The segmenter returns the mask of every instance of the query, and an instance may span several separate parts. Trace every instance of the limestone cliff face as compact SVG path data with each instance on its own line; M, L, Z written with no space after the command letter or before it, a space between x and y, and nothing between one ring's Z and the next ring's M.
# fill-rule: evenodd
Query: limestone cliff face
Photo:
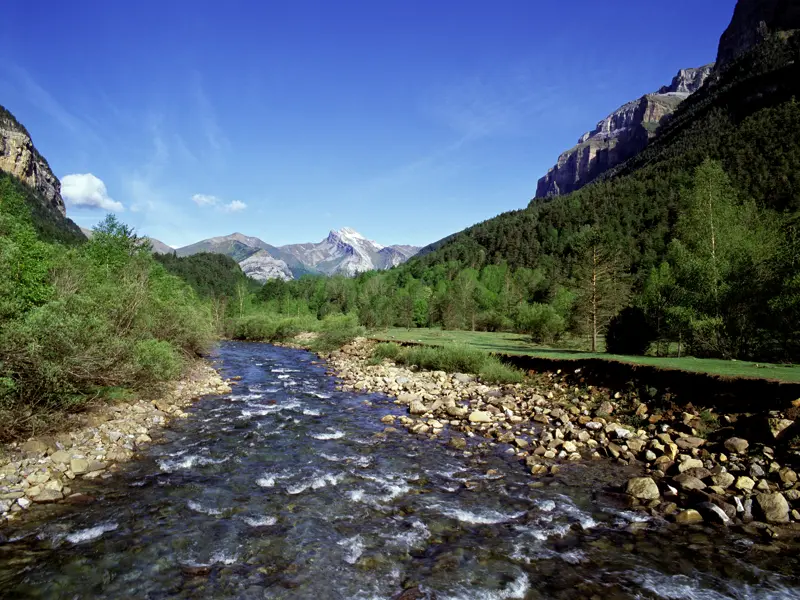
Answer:
M45 201L62 216L66 215L64 202L61 196L61 185L58 179L52 172L46 160L39 153L35 147L26 129L4 108L0 105L0 170L11 173L34 189L38 191Z
M717 68L721 70L741 55L760 43L768 34L784 31L800 29L800 0L738 0L730 25L721 36L718 49Z
M595 129L582 135L576 146L562 154L555 165L538 183L536 197L541 198L566 194L576 190L590 182L609 169L635 155L645 147L661 122L672 114L680 103L692 93L701 87L713 70L713 65L680 70L669 85L662 87L658 92L646 95L621 107L598 123Z

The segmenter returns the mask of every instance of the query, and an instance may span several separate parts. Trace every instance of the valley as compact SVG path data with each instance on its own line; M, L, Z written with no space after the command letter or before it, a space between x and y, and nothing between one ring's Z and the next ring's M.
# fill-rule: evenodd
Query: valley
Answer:
M141 44L143 25L119 5L40 16L60 48L23 53L1 68L0 188L0 598L315 598L412 600L620 598L732 600L800 597L800 97L800 1L730 0L726 4L669 5L648 22L638 5L611 10L583 1L568 17L545 3L512 2L514 10L383 5L251 6L245 14L164 5L146 14L153 46ZM588 32L600 40L595 53L576 52ZM92 20L101 13L120 30L110 36ZM8 18L0 26L13 48L21 43ZM84 87L74 65L94 74ZM179 239L200 241L176 248L162 242ZM106 42L104 53L83 44Z

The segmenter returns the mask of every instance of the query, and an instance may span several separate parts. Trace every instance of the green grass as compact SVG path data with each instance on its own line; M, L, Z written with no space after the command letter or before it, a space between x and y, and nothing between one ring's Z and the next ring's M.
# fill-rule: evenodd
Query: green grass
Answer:
M470 373L478 375L481 380L488 383L521 383L525 377L521 370L504 364L496 357L487 352L468 345L457 344L445 346L418 346L402 347L394 343L379 343L374 350L372 363L377 363L386 358L393 360L399 364L412 365L428 370L435 371L439 370L451 373Z
M527 355L558 360L580 360L593 358L620 362L715 375L733 378L741 377L761 379L770 379L788 382L800 382L800 365L786 365L717 359L700 359L692 357L669 357L629 356L606 354L601 352L595 353L580 350L578 341L574 340L564 348L551 348L533 344L527 335L497 332L444 331L437 329L413 329L393 328L374 333L371 338L381 341L413 342L437 346L446 346L454 344L467 345L488 352L503 354Z

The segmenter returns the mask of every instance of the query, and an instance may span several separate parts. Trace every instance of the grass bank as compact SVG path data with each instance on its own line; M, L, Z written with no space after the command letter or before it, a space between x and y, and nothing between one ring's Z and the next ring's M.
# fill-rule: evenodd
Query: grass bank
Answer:
M330 352L345 345L357 337L365 335L365 329L359 325L357 317L352 315L329 315L322 319L307 315L289 316L263 311L258 311L227 321L225 335L231 339L272 343L283 343L293 341L301 334L312 334L303 340L302 345L310 350L318 352Z
M399 364L417 367L428 370L439 370L451 373L468 373L478 375L485 383L521 383L525 378L522 370L505 364L498 358L478 349L464 345L438 346L415 346L403 347L396 343L379 343L374 350L372 362L376 364L387 358Z
M732 360L641 356L630 356L588 352L566 348L557 348L538 346L530 342L528 337L521 334L489 332L448 331L436 329L410 329L394 328L377 332L372 336L374 340L440 346L463 345L473 347L490 353L526 356L555 361L583 361L587 360L612 361L667 370L675 370L728 378L745 378L764 379L790 383L800 383L800 365L788 365L760 363Z

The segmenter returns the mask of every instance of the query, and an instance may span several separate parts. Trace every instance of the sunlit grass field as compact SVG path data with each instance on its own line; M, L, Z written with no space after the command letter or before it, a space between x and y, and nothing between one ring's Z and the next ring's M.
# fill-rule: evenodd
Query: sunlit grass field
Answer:
M448 331L436 329L416 329L392 328L373 333L371 338L384 341L413 342L432 345L464 344L493 353L527 355L558 360L581 360L593 358L693 372L705 373L727 377L742 377L777 380L787 382L800 382L800 365L787 365L715 359L700 359L692 357L680 357L629 356L608 354L603 352L593 353L580 349L586 345L586 340L567 340L560 348L533 345L528 336L520 334L497 332Z

